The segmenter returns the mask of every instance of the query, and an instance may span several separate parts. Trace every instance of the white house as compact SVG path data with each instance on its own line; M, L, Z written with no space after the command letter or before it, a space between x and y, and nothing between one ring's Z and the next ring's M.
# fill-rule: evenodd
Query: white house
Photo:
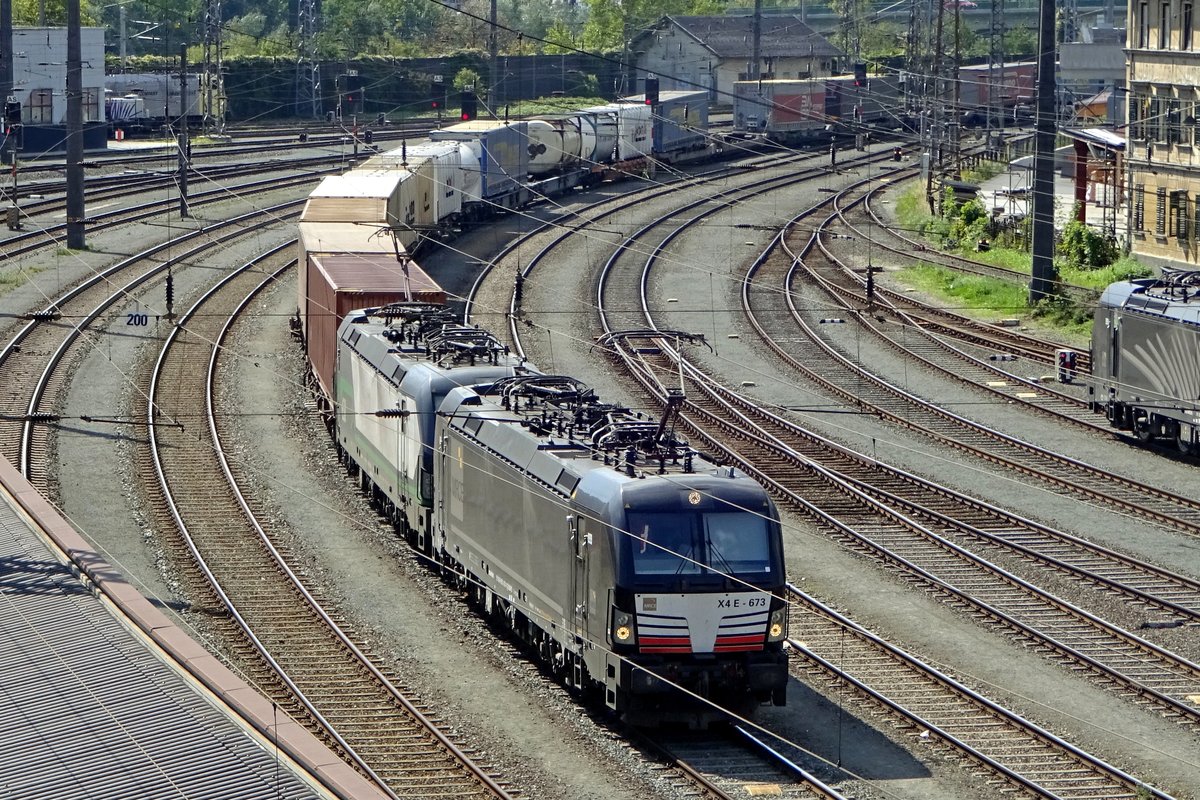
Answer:
M650 73L660 78L660 89L706 89L715 103L731 103L733 82L747 78L753 51L753 16L665 16L652 28L634 37L630 45L635 55L639 79ZM830 76L841 68L846 55L795 15L767 16L760 18L760 75L764 78L801 78Z

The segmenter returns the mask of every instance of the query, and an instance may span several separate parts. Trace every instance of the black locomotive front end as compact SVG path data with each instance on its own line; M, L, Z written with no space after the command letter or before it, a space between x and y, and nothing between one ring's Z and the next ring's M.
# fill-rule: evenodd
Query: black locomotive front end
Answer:
M783 644L787 631L787 609L783 594L785 580L780 525L775 507L757 482L724 468L711 474L643 479L622 486L621 521L611 532L616 571L609 612L608 640L614 655L620 659L617 706L652 708L680 702L682 693L733 708L749 702L784 704L788 670Z

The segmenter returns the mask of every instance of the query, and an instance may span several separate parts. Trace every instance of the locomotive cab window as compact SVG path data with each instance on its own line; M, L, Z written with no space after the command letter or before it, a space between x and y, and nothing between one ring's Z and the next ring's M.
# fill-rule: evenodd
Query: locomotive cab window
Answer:
M622 537L634 579L708 576L717 579L732 575L747 579L761 579L772 572L772 548L768 521L757 515L741 511L682 514L674 512L629 514L629 535Z

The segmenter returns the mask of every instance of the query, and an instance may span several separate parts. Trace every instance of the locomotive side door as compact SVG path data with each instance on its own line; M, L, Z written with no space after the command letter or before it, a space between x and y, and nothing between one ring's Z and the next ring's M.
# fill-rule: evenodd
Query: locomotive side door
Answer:
M571 584L571 630L577 638L586 640L587 632L589 578L589 554L592 536L586 529L589 525L586 520L581 520L575 515L567 515L568 536L574 556Z

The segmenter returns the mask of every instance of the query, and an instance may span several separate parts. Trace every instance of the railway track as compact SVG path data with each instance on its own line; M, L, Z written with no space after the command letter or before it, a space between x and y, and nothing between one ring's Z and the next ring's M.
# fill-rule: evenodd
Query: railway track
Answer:
M883 463L861 458L837 458L839 450L833 443L785 422L709 380L695 368L683 363L687 400L684 416L693 434L733 458L795 507L825 524L830 534L971 613L986 625L998 624L1068 660L1071 668L1089 668L1103 683L1192 727L1200 725L1200 705L1189 699L1200 693L1200 666L1037 587L1053 570L1164 610L1180 622L1200 623L1200 583L1118 556L1104 559L1105 576L1064 560L1052 561L1029 549L1013 550L1002 536L991 536L958 517L949 505L955 495L929 483L912 481ZM623 339L622 352L637 353L635 368L658 399L665 401L667 391L657 377L678 369L678 354L664 347L654 355L653 336ZM988 552L1030 559L1042 569L1030 580L984 557ZM990 523L1016 535L1022 530L1021 519L995 509ZM1168 597L1188 596L1188 606L1133 587L1157 578ZM1039 532L1047 546L1068 544L1043 527ZM982 509L964 499L968 517ZM1090 559L1101 559L1102 550L1080 553Z
M668 732L640 736L649 748L659 753L711 796L720 800L731 800L749 795L794 798L801 800L847 800L848 796L830 786L796 763L759 733L735 723L720 731L700 733Z
M1069 769L1089 773L1088 786L1076 794L1061 794L1057 785L1038 786L1045 776L1032 764L1045 761L1046 736L1026 723L1014 723L1018 731L1015 735L1030 743L1014 757L1011 743L1005 746L1017 767L994 764L970 743L960 743L954 736L955 747L999 771L1005 778L1040 796L1096 797L1132 797L1145 789L1135 780L1106 765L1100 764L1086 756L1082 758L1064 743L1053 744L1056 750L1054 771L1061 771L1067 763ZM661 353L671 348L678 334L665 331L657 336L647 331L640 336L613 336L609 342L628 357L631 371L643 381L647 391L665 398L662 376L674 374L673 367L667 363L648 364L652 353ZM628 301L630 286L637 286L643 311L649 308L644 287L649 283L648 267L634 277L632 269L626 267L624 277L611 279L611 286L602 282L598 292L599 305L604 309L606 296L623 299L616 320L607 322L610 331L630 327L639 313L631 310ZM799 471L793 464L781 463L776 452L771 459L763 458L770 466L746 466L755 474L767 479L767 473L793 475ZM642 243L631 246L627 240L627 250L660 253L665 246L663 235L658 232L653 245ZM826 524L838 524L845 532L855 527L829 517ZM787 493L795 502L803 504L793 486ZM637 235L643 235L656 226L647 224ZM613 269L618 257L609 258L608 270ZM707 444L715 449L719 443L710 437ZM1020 773L1022 769L1034 773L1034 779ZM803 465L808 471L816 469L810 462ZM740 420L736 427L746 428L745 420ZM643 316L640 321L643 330L647 324ZM946 701L942 698L932 701L935 705ZM653 263L653 254L645 262Z
M1200 536L1200 501L1190 498L1084 463L995 430L947 410L871 372L826 335L817 334L821 318L800 308L794 297L803 292L797 275L802 269L815 280L819 265L806 266L820 234L818 228L810 234L805 249L779 254L766 253L753 266L743 286L743 308L763 341L792 367L860 411L876 415L988 462L1030 477L1056 491L1065 490L1106 507L1134 514L1190 536ZM846 266L838 262L837 271L844 272ZM1098 428L1110 436L1108 428Z
M253 225L276 221L298 211L303 199L255 210L206 229L192 230L116 263L49 302L41 311L28 315L28 320L0 349L0 371L5 375L4 392L0 399L0 455L8 459L43 493L49 489L51 465L43 462L57 410L71 378L67 367L74 354L99 343L92 328L107 315L120 312L142 286L195 257L254 232ZM164 261L158 255L169 251L172 256Z
M271 191L310 184L323 173L318 172L289 177L274 177L194 192L189 196L189 205L194 208L223 201L248 193ZM89 216L87 222L88 232L96 232L143 220L148 220L177 208L179 201L177 197L147 201ZM1 240L5 246L4 259L30 253L47 246L60 244L67 227L64 222L48 224ZM141 189L133 192L119 191L104 194L99 197L125 197L145 194L149 190ZM47 201L43 206L46 210L61 208L61 201Z
M246 481L237 461L222 448L226 417L219 413L216 380L225 359L237 356L221 346L245 305L289 265L275 266L264 279L264 262L280 262L284 245L240 269L208 292L181 318L165 343L149 386L149 402L144 414L150 429L149 451L160 483L158 517L170 517L221 607L207 610L210 615L229 616L239 630L236 640L226 644L263 692L296 715L335 750L394 797L513 797L489 768L474 761L467 747L442 731L435 711L412 699L400 679L345 620L325 609L326 600L307 588L290 565L286 546L279 542L258 501L241 490ZM195 425L196 398L205 398L205 422Z
M817 227L817 233L782 237L779 245L788 256L801 259L807 275L811 276L846 309L897 350L911 350L916 358L943 372L967 368L982 387L993 385L999 379L1013 386L1006 396L1026 400L1026 404L1102 431L1096 420L1100 419L1077 394L1059 390L1043 380L1016 373L1012 366L1032 366L1039 374L1056 371L1056 352L1063 344L1039 338L1008 327L982 322L918 300L905 293L874 285L871 300L865 303L865 274L834 253L836 241L863 236L861 229L846 222L850 210L859 208L873 190L867 182L832 197L833 211ZM1091 365L1087 354L1077 354L1077 372L1086 375Z

